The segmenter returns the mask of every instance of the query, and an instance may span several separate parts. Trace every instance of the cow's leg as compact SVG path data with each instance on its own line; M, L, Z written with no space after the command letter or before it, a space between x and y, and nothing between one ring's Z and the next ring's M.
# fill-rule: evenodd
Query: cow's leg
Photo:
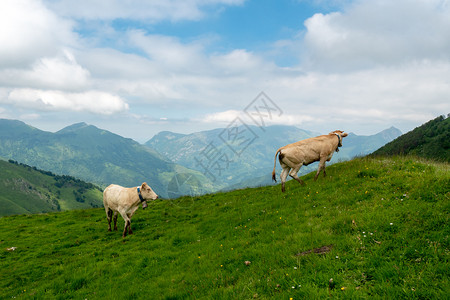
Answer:
M114 212L113 221L114 219L114 231L115 231L119 230L117 228L117 224L118 212Z
M332 155L328 157L329 158L325 160L323 164L323 174L325 178L327 176L326 173L325 163L330 161L332 157Z
M127 233L127 229L130 225L130 221L128 220L126 220L125 223L123 234L123 235L121 236L126 237Z
M120 212L120 213L123 218L125 222L123 234L123 235L121 236L126 237L128 229L129 225L130 227L131 222L128 216L124 211L124 213Z
M324 177L328 176L326 174L326 161L330 161L328 160L324 160L323 165L323 177Z
M301 165L296 166L289 172L289 176L291 176L293 178L302 185L306 184L298 177L298 173L303 164L299 164Z
M325 168L326 158L325 156L325 158L321 158L320 160L318 169L316 174L314 178L315 182L316 181L319 175L322 170L324 171L324 176L326 176Z
M280 176L282 185L282 192L285 192L285 184L287 177L289 173L290 168L288 167L284 167L282 171Z
M108 224L108 231L111 231L111 224L112 210L110 209L106 206L105 205L106 218L107 216Z
M128 228L129 232L127 233L132 234L133 234L131 227L131 218L132 214L128 214L129 221L129 225Z

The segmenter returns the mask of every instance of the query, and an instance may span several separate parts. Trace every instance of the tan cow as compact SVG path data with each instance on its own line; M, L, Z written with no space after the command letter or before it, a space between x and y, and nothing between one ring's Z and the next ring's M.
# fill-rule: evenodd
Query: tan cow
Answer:
M111 220L114 213L114 230L117 230L117 219L119 212L125 221L125 225L123 233L123 237L125 237L127 233L127 228L129 234L132 234L131 225L131 218L141 202L144 210L147 206L146 200L156 200L158 196L145 181L140 187L127 188L117 185L112 184L105 189L103 193L103 202L109 226L108 231L111 231Z
M288 174L302 185L305 183L298 177L298 172L303 165L308 165L319 160L319 166L316 174L313 180L317 180L317 179L321 170L326 177L325 166L325 162L331 160L333 153L339 151L338 148L342 146L342 139L348 135L342 131L337 130L328 134L299 141L280 148L276 151L274 164L274 168L272 174L272 179L276 182L275 170L276 164L276 158L279 153L279 160L282 170L280 177L282 182L282 192L285 192L285 184Z

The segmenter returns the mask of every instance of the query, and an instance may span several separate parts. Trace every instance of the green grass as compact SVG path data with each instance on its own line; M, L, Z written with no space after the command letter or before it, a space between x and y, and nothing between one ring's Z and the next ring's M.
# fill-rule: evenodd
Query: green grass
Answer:
M448 227L450 180L448 164L438 164L412 158L363 158L327 167L327 177L314 182L312 174L304 176L306 187L290 180L283 195L279 185L173 200L159 200L152 202L147 210L138 210L132 220L134 234L123 239L120 234L124 221L120 219L118 232L107 232L106 218L102 209L81 210L39 215L25 215L0 218L0 298L75 299L253 299L314 299L331 297L351 299L444 299L450 294L448 261L449 255ZM324 254L297 254L331 244L331 251ZM6 251L11 247L16 247L15 251Z

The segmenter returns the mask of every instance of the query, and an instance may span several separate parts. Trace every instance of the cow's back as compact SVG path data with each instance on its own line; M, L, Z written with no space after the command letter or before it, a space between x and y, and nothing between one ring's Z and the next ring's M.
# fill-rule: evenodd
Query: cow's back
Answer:
M325 136L316 137L310 138L297 142L284 146L281 151L284 157L288 158L291 161L296 164L301 163L307 165L314 162L319 160L321 156L325 154L328 155L333 152L332 149L332 145L330 145L330 140Z
M108 207L114 210L118 210L119 205L122 205L128 202L129 202L130 198L129 193L130 193L129 188L125 188L121 186L113 184L112 184L106 188L103 193L103 202L105 207Z

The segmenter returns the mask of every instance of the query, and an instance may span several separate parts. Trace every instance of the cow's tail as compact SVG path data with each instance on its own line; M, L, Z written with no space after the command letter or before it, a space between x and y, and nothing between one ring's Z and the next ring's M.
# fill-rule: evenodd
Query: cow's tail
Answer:
M274 162L274 166L272 174L272 180L276 182L277 182L276 177L275 171L276 165L276 159L278 154L281 150L281 148L279 148L275 154Z

